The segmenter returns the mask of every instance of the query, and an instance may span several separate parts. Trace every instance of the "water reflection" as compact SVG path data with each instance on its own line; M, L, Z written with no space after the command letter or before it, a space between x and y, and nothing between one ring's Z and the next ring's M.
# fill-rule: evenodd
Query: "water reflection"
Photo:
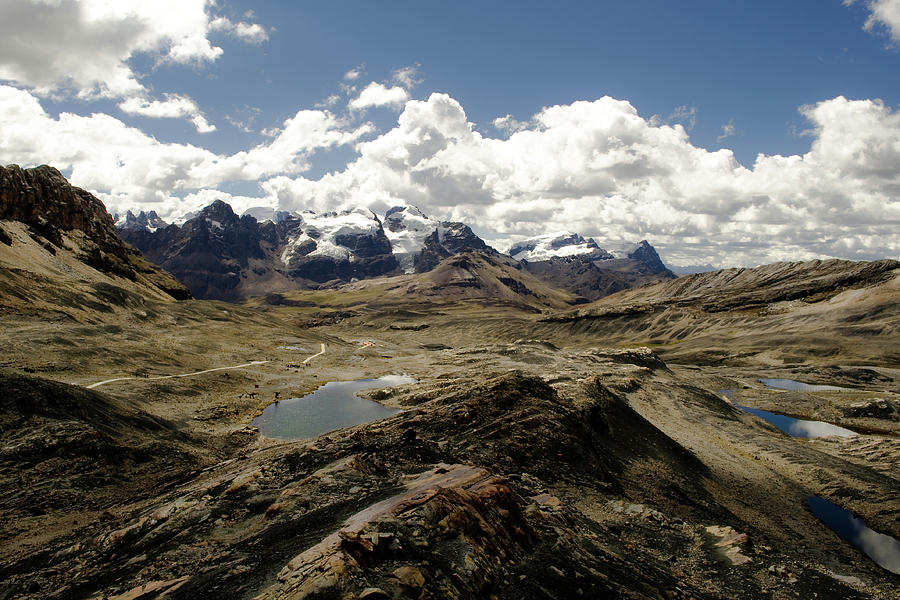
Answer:
M823 391L842 391L848 389L835 386L826 385L808 384L789 379L775 378L761 378L760 381L770 389L776 389L796 391L814 392Z
M814 495L809 495L806 500L808 505L815 515L842 538L850 542L864 552L877 564L893 573L900 574L900 541L890 536L873 531L861 519L854 517L852 513L829 501Z
M413 378L403 375L387 375L379 378L327 383L313 392L302 397L283 400L270 405L250 424L258 427L264 436L285 439L300 439L316 437L329 431L370 422L394 415L400 411L357 396L358 392L367 389L388 387L415 382Z
M763 410L742 406L738 406L743 410L756 416L766 421L792 436L802 438L812 438L833 436L848 437L858 435L854 431L829 423L821 421L798 419Z

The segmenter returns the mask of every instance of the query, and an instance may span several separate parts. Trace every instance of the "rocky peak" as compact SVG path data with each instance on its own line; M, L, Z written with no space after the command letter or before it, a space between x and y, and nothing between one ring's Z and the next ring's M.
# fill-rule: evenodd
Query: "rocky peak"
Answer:
M236 226L240 220L233 211L230 205L219 199L218 199L201 210L199 214L193 221L196 223L201 223L210 226L214 229L221 229L227 226ZM257 223L253 217L248 215L248 219L252 219L253 223ZM251 223L247 221L248 226Z
M647 240L642 240L627 255L628 258L639 261L647 267L650 273L662 273L668 271L655 249L651 246Z
M72 186L56 168L46 165L22 170L17 164L4 167L0 166L0 219L16 220L31 226L40 234L53 243L59 245L61 232L78 230L85 234L105 251L120 255L125 253L111 217L102 202L85 190Z
M168 224L153 210L146 212L142 210L136 215L129 209L124 216L118 218L115 223L118 230L141 230L153 232L158 229L165 228Z
M424 240L421 252L415 259L415 272L424 272L433 269L441 260L454 255L470 251L487 252L494 252L486 243L473 232L469 226L459 222L444 221Z
M168 274L151 265L132 247L123 242L110 215L101 201L85 190L72 186L58 170L46 165L22 170L17 164L4 167L0 166L0 220L15 220L29 226L33 238L40 241L51 254L64 247L72 252L76 259L98 271L135 281L140 280L157 288L177 299L190 298L190 292Z
M578 233L566 231L541 235L517 242L510 247L508 254L517 260L538 261L543 261L558 257L581 256L595 260L614 258L611 254L600 248L593 238L585 238Z
M391 232L397 233L402 231L419 230L432 230L438 225L437 221L428 218L421 210L414 206L394 206L385 213L385 227Z

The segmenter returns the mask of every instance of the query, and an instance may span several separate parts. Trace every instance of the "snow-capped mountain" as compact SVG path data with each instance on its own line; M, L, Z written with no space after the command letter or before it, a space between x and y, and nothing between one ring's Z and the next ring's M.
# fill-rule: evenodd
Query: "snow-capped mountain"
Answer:
M383 220L366 208L324 213L304 212L290 213L263 207L250 209L238 218L229 205L219 200L187 218L182 224L167 225L153 213L127 213L117 223L121 236L186 284L195 297L236 300L267 293L333 285L378 276L429 272L448 257L472 251L498 255L465 223L434 220L414 206L397 206L387 211ZM551 285L590 299L651 280L672 277L648 242L619 244L606 251L594 240L570 231L534 237L514 244L509 253L522 268Z
M385 216L385 232L391 242L393 252L404 273L423 272L431 270L442 259L465 251L489 251L488 246L466 225L460 222L438 221L428 217L415 206L398 207L389 209Z
M614 258L614 256L600 248L592 237L586 239L577 233L571 232L558 232L533 237L516 243L509 249L509 255L516 259L532 262L549 260L554 257L581 256L602 259Z
M143 230L151 232L155 232L157 229L164 228L168 225L156 212L151 210L150 212L140 211L136 216L130 209L123 215L116 215L115 222L116 227L120 230Z
M387 211L384 222L385 232L392 246L392 251L404 273L411 273L415 271L415 259L422 251L425 246L425 240L441 226L439 221L429 218L417 208L413 206L396 206Z
M346 211L317 214L310 211L301 213L297 218L296 235L291 237L281 253L281 260L290 276L322 282L338 279L344 280L382 275L397 269L397 261L392 252L391 244L378 217L368 209L359 208Z
M676 278L674 274L666 268L655 250L646 240L636 243L620 243L605 244L607 248L601 248L593 238L586 238L575 232L561 232L538 236L517 242L510 249L509 253L515 259L523 261L525 269L546 282L589 300L595 300L620 290L659 280Z

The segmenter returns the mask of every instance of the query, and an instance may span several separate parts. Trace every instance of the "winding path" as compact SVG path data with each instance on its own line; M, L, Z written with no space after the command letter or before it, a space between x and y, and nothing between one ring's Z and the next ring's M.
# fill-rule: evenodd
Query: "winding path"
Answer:
M183 374L150 377L146 378L132 377L124 377L109 379L86 386L87 389L92 389L110 383L118 381L139 379L145 381L188 377L216 371L244 368L270 362L267 359L262 361L254 361L239 365L214 368L200 371ZM324 343L323 345L323 353L324 351Z
M303 364L307 364L310 360L325 353L326 349L326 345L325 343L321 343L321 350L319 353L312 355L308 357L302 361Z

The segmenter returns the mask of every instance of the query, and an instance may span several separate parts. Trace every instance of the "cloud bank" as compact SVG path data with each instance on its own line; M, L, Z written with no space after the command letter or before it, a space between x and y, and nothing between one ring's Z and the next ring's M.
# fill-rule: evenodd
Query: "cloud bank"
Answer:
M32 90L39 96L75 96L86 101L104 98L125 99L119 106L123 112L157 118L187 118L201 133L214 130L192 100L182 95L165 94L163 100L153 100L129 61L139 55L149 56L158 64L201 64L215 61L224 51L209 41L210 32L220 31L249 43L258 44L269 38L266 30L258 24L232 21L212 14L215 3L209 0L114 0L4 0L0 5L0 79Z
M900 219L900 114L877 100L855 100L839 97L799 108L809 123L810 151L798 156L759 155L751 167L739 164L729 149L710 151L693 145L684 126L641 116L629 102L608 97L545 108L525 122L498 121L509 126L500 138L481 134L468 119L462 106L448 94L433 93L425 100L406 100L394 127L378 135L372 125L323 110L301 110L273 132L269 142L231 155L220 155L195 145L163 143L106 114L48 116L33 93L0 85L0 161L27 164L50 163L70 173L73 183L97 192L111 210L153 209L168 220L222 197L240 211L255 205L287 210L326 210L363 206L381 212L396 204L415 204L432 217L467 221L492 240L572 229L602 241L649 239L672 264L746 265L829 256L862 259L897 256ZM356 157L343 168L316 179L305 177L312 155L340 145L356 150ZM219 190L226 182L260 182L260 197L233 196ZM138 105L137 110L177 110L177 97L172 105Z

